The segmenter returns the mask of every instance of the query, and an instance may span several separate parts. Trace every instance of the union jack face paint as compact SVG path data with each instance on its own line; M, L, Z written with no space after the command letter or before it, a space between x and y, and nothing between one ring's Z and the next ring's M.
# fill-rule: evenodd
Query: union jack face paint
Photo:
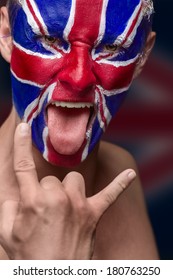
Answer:
M12 53L11 66L13 101L17 112L22 119L31 125L33 142L46 160L53 164L63 166L75 166L85 159L99 141L102 134L122 103L133 78L135 67L145 42L150 26L150 15L145 16L145 7L146 1L142 0L53 0L20 0L20 5L13 4L12 9L16 16L12 22L12 30L14 47Z

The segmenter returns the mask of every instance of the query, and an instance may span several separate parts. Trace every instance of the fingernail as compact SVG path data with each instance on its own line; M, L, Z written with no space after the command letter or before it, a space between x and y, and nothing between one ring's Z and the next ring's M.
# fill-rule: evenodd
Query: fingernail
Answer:
M30 128L28 124L26 123L22 123L19 125L20 133L23 135L28 135L30 131Z
M128 178L132 180L133 179L136 177L136 173L134 171L130 171L127 176L128 176Z

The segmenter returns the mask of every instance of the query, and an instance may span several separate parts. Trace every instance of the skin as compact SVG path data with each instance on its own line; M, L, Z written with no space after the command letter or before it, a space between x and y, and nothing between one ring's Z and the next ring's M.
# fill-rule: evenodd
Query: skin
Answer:
M34 5L32 0L26 0L16 13L16 5L10 6L10 13L13 42L13 47L10 60L12 79L13 102L19 117L31 125L33 143L48 162L60 166L73 167L85 159L99 141L102 134L122 103L127 93L127 89L130 85L146 39L151 22L147 19L143 20L144 8L142 1L136 0L103 0L96 0L93 6L93 0L72 0L65 2L61 0L57 1L36 0L38 8ZM72 109L59 106L63 102L67 106L72 105ZM70 10L67 3L72 3L76 6ZM121 14L120 18L113 23L117 13ZM81 103L85 108L73 108ZM122 13L124 6L126 6L126 13ZM86 102L92 107L86 108ZM123 32L121 26L126 26ZM94 15L98 19L93 21Z
M33 164L30 139L27 135L21 135L14 119L13 112L1 128L0 135L6 135L1 152L1 163L6 163L1 170L1 230L1 244L7 253L1 252L1 258L20 259L130 259L157 259L158 257L152 232L148 219L138 175L129 188L113 203L119 193L128 186L132 179L127 177L127 173L133 168L137 172L135 162L128 153L120 148L106 143L101 143L99 151L94 153L85 165L76 168L75 172L69 174L67 170L54 169L39 157L34 149L36 172ZM107 191L98 195L96 200L93 195L104 189L109 184ZM123 169L127 169L120 177L116 177ZM99 218L107 207L112 204L110 208ZM93 233L96 227L96 234L93 241ZM110 164L113 160L115 164L115 168ZM13 152L15 161L14 166L12 158ZM88 199L84 196L84 190L86 191ZM15 140L13 145L12 135ZM57 243L57 250L54 249ZM7 144L8 149L4 149ZM25 150L25 159L23 156ZM20 211L17 210L20 205ZM85 181L84 187L83 177ZM49 238L51 233L51 241Z
M25 124L23 128L14 107L10 115L0 129L0 163L2 167L0 171L0 226L0 244L2 245L1 258L20 259L119 259L157 259L158 256L150 224L149 224L138 174L134 160L127 152L116 146L103 142L98 143L93 151L84 162L73 168L57 167L44 160L41 154L32 145L30 128ZM11 38L0 38L0 52L6 60L10 62L12 45ZM145 51L146 56L136 68L134 78L140 72L152 47L155 35L151 33L148 38ZM1 34L9 34L10 30L6 8L2 7L1 12Z

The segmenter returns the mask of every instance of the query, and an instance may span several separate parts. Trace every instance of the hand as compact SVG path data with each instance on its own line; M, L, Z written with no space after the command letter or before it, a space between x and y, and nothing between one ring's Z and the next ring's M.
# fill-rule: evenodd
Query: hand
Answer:
M97 194L89 198L85 197L85 185L83 177L78 172L70 172L61 183L56 177L51 176L45 177L39 183L32 153L32 149L31 134L29 126L23 123L18 126L15 133L14 144L14 169L18 183L20 194L20 201L7 200L3 203L0 209L0 243L7 253L10 259L91 259L94 242L94 233L99 219L108 208L131 182L136 176L134 171L130 169L124 171L113 180L107 187Z

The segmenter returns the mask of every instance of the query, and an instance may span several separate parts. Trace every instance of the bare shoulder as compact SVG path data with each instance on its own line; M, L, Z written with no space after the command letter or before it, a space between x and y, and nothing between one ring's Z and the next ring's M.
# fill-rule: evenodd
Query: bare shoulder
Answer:
M102 141L100 147L100 155L99 153L100 159L101 161L109 165L109 169L112 165L113 162L115 167L116 164L116 169L117 171L121 171L125 168L131 167L136 168L136 164L134 159L130 153L126 150L119 146L106 142ZM114 169L115 171L115 168Z
M96 243L94 257L96 259L157 259L158 257L152 230L148 217L142 188L138 173L137 167L134 159L129 152L117 146L103 142L100 147L99 168L100 168L97 185L97 191L98 191L105 187L109 183L122 171L127 168L134 168L137 174L137 177L130 187L124 191L118 199L108 210L102 217L97 228L96 237Z
M137 173L137 168L136 163L132 155L126 150L116 145L106 142L101 142L99 151L98 156L99 154L98 169L99 169L98 176L98 180L99 180L98 184L101 188L104 187L104 183L106 185L116 177L119 173L128 168L133 168Z

